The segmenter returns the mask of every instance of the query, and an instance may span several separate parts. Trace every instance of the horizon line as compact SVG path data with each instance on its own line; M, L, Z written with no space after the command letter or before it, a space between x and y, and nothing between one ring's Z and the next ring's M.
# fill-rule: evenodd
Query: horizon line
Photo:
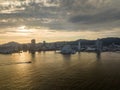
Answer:
M57 41L49 42L49 40L48 43L52 43L63 42L70 42L80 40L89 40L90 41L100 39L113 38L119 38L120 40L120 37L106 37L102 38L92 39L81 39L71 40L61 41L63 40L59 41ZM34 38L32 39L31 38L30 42L21 43L16 41L11 41L4 43L0 43L0 45L2 45L13 42L20 44L27 44L31 43L31 40L36 39L35 40L37 39ZM38 42L36 43L40 43L45 42L43 41L48 42L46 40L43 40L42 42Z

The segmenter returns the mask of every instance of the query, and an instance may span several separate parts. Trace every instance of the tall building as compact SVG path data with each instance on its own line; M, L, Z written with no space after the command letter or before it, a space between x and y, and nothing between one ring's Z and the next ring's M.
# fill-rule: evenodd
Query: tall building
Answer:
M31 41L31 45L32 43L33 45L37 43L36 42L35 39L32 39Z
M47 45L49 44L46 44L46 41L43 41L43 43L41 47L42 52L43 51L46 51L47 49Z
M82 50L81 49L81 43L82 42L78 41L78 51Z
M96 42L96 50L97 52L101 52L102 48L102 43L100 39L98 38Z
M31 41L30 47L30 51L35 51L36 45L36 41L37 40L33 39Z
M43 45L46 46L46 41L43 41Z

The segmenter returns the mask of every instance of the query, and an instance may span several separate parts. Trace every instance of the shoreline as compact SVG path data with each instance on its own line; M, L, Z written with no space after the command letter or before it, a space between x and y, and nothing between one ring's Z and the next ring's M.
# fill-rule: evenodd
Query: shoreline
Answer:
M115 52L120 53L120 51L103 51L99 52L95 51L82 51L78 52L78 51L75 53L74 54L83 52L92 53L98 53L111 52ZM60 51L56 50L57 51L51 50L47 50L49 51L37 51L33 52L25 51L26 52L30 52L28 53L35 54L37 52L53 52L60 53L61 55ZM24 52L21 51L19 52L7 53L0 53L1 54L5 55L9 55L17 53L19 54L25 52L23 51Z

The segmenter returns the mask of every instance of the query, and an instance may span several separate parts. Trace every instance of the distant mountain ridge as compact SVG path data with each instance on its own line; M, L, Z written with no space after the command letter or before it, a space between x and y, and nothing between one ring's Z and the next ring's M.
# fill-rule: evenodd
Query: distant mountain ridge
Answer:
M11 41L13 42L9 42L7 43L1 45L3 46L17 46L22 45L17 42Z
M110 38L102 38L100 39L102 43L103 46L107 46L113 44L115 44L120 45L120 38L112 37L108 37ZM82 42L80 43L86 45L84 44L88 45L92 45L95 44L96 40L90 40L82 39L78 39L80 40L76 40L76 44L78 41Z
M96 41L97 40L93 40L81 39L77 39L79 40L72 41L68 41L54 42L50 42L53 43L61 43L66 42L68 44L78 44L78 41L80 41L82 45L94 45ZM106 46L113 44L115 44L120 45L120 38L114 37L109 37L107 38L100 38L100 40L101 40L103 45ZM7 45L12 46L17 46L22 45L22 44L15 42L11 41L13 42L9 42L1 45L4 46L9 46ZM27 42L26 44L28 44ZM38 44L39 44L39 43L38 42Z
M120 38L114 38L110 37L112 38L105 38L101 39L101 40L104 46L105 44L105 46L108 45L112 44L116 44L120 45Z

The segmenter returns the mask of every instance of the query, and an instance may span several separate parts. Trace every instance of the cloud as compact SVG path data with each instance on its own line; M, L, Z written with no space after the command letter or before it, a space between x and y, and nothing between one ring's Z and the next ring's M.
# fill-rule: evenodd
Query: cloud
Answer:
M26 25L27 27L31 27L38 28L42 26L42 27L46 27L50 29L51 30L61 30L72 31L85 30L96 31L108 29L120 28L120 0L16 0L6 1L0 0L0 27L4 28L13 27L17 27L20 25ZM7 22L2 22L5 21Z

